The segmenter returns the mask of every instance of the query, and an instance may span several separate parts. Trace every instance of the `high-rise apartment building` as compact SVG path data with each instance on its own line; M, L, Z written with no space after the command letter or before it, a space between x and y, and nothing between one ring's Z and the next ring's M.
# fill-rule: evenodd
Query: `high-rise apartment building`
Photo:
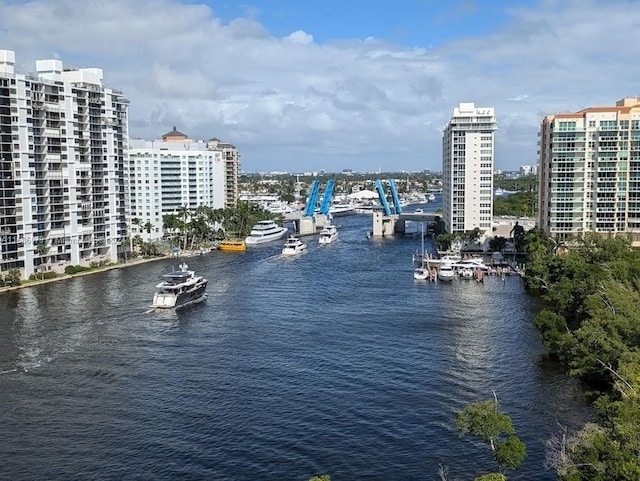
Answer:
M493 108L476 108L474 103L461 103L454 109L452 118L445 127L443 133L443 218L448 233L461 233L477 228L490 234L492 226L493 191L494 136L497 127Z
M540 174L539 195L539 227L546 235L561 239L587 232L606 234L631 234L633 245L640 245L640 98L626 98L617 102L615 106L589 108L573 113L563 113L546 116L541 123L539 147Z
M68 265L87 265L93 262L113 262L122 254L129 244L123 241L127 235L124 177L124 148L127 135L127 115L128 101L121 92L103 86L103 70L96 68L66 69L60 60L37 60L35 76L15 73L15 52L0 49L0 275L17 268L24 278L36 273L51 270L61 272Z
M150 141L133 139L129 141L128 156L128 187L130 207L130 221L133 235L139 235L145 240L160 239L163 235L163 216L167 214L177 214L185 207L193 211L200 205L218 209L235 206L238 198L239 155L236 148L231 144L223 143L214 138L207 142L194 140L174 129L163 135L161 140ZM133 223L132 219L138 219L140 223Z
M241 160L238 150L233 144L225 143L214 137L208 141L208 148L211 150L218 150L222 152L223 172L224 200L224 207L227 208L235 207L239 198L240 191L239 188L239 183ZM217 179L218 183L222 179Z

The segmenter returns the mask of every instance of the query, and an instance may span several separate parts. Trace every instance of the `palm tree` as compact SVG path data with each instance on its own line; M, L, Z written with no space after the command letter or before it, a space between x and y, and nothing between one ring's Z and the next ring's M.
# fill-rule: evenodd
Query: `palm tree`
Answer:
M140 218L136 217L135 217L131 219L131 224L137 226L139 231L141 232L142 230L142 221ZM133 233L130 234L133 236Z
M227 236L224 230L225 214L225 209L209 209L207 212L207 220L213 230L214 237L219 238Z
M40 243L36 245L35 250L36 254L41 257L45 255L47 253L48 249L45 243ZM44 280L44 270L42 273L42 277ZM48 258L47 260L47 265L48 263ZM43 263L39 264L42 265L42 264Z
M147 221L142 228L147 232L148 236L148 241L152 240L151 239L151 235L150 234L154 226L153 225L150 221Z
M176 232L180 226L180 221L175 214L165 214L163 217L163 228L169 236L172 247L175 240ZM175 243L179 245L179 241Z
M187 205L183 205L179 210L177 215L181 220L181 227L183 238L183 249L186 250L187 240L186 227L187 229L188 219L191 215L191 211Z

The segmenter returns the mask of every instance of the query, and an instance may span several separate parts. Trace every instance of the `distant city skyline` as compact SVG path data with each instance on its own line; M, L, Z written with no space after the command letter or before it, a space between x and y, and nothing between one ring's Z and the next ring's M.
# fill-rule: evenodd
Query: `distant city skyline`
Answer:
M56 58L68 68L95 67L104 69L105 85L120 90L130 100L129 127L130 137L154 140L174 126L194 139L220 138L233 143L241 154L243 172L290 171L365 172L442 171L442 130L457 104L467 102L495 107L497 126L494 169L511 170L538 163L538 130L545 115L611 104L620 98L637 94L638 65L635 61L635 46L640 38L635 19L640 18L640 2L629 0L466 0L447 2L415 0L391 4L381 0L366 2L255 0L235 3L228 0L84 0L0 0L4 28L0 30L0 48L16 51L16 71L35 72L35 60Z

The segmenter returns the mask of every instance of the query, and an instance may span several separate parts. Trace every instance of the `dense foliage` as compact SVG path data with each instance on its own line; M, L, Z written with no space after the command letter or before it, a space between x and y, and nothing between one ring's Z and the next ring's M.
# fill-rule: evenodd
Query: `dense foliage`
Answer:
M501 471L517 469L526 456L525 444L517 437L510 417L500 411L500 406L497 399L470 404L457 414L455 423L462 434L470 434L477 437L490 447L494 458ZM488 474L475 479L486 481L507 479L502 472Z
M535 215L537 207L537 192L531 191L525 191L494 198L493 212L495 216L502 216L511 215L519 217L531 217Z
M514 178L508 177L504 174L494 174L494 188L499 188L510 191L529 192L537 191L539 179L537 175L530 174L526 176L522 176Z
M535 321L544 342L552 354L566 365L568 373L589 385L601 420L599 424L590 424L574 435L563 435L551 441L549 459L563 481L640 480L640 253L632 249L628 241L621 238L603 238L591 233L557 249L554 243L532 235L528 238L531 259L527 269L526 287L540 289L547 307L539 313Z
M132 223L139 226L143 230L143 234L134 236L132 240L134 251L141 255L149 257L166 254L170 247L186 250L209 246L215 241L225 238L243 238L247 236L257 221L271 219L281 223L282 219L280 215L271 213L260 206L246 202L238 202L235 207L216 209L203 205L193 209L184 206L175 214L167 214L163 216L164 242L152 241L150 233L153 226L148 222L144 225L141 220L136 218L132 219ZM143 238L148 235L147 240Z

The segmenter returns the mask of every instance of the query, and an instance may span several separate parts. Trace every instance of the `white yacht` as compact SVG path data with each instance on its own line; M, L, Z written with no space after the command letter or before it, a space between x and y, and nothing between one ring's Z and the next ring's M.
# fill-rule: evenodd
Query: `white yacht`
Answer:
M456 261L452 263L452 267L457 270L468 269L474 270L479 269L485 271L489 269L489 268L484 262L482 258L476 257L468 257L470 258L461 259Z
M454 271L450 262L446 261L441 261L438 268L437 276L438 280L445 282L449 282L454 279L455 275Z
M336 226L331 224L324 226L319 235L319 244L329 244L337 240L338 236L338 232Z
M268 211L274 214L289 214L294 212L294 210L288 203L284 202L273 202L263 207Z
M294 236L289 236L282 250L282 254L287 256L300 254L306 251L307 245L301 241L298 237Z
M287 235L288 231L287 227L279 226L272 220L262 220L254 225L248 237L246 237L245 242L248 245L254 245L273 241L281 239Z
M350 203L342 203L338 204L333 204L329 209L329 214L333 217L337 217L355 214L356 213L354 205Z
M162 275L163 280L155 286L157 290L154 295L151 307L168 309L181 307L198 302L207 298L205 292L208 281L205 277L196 276L194 271L188 269L187 264L182 263L177 271Z
M419 280L425 280L429 279L429 272L427 268L423 267L418 267L414 269L414 274L413 272L414 279Z

